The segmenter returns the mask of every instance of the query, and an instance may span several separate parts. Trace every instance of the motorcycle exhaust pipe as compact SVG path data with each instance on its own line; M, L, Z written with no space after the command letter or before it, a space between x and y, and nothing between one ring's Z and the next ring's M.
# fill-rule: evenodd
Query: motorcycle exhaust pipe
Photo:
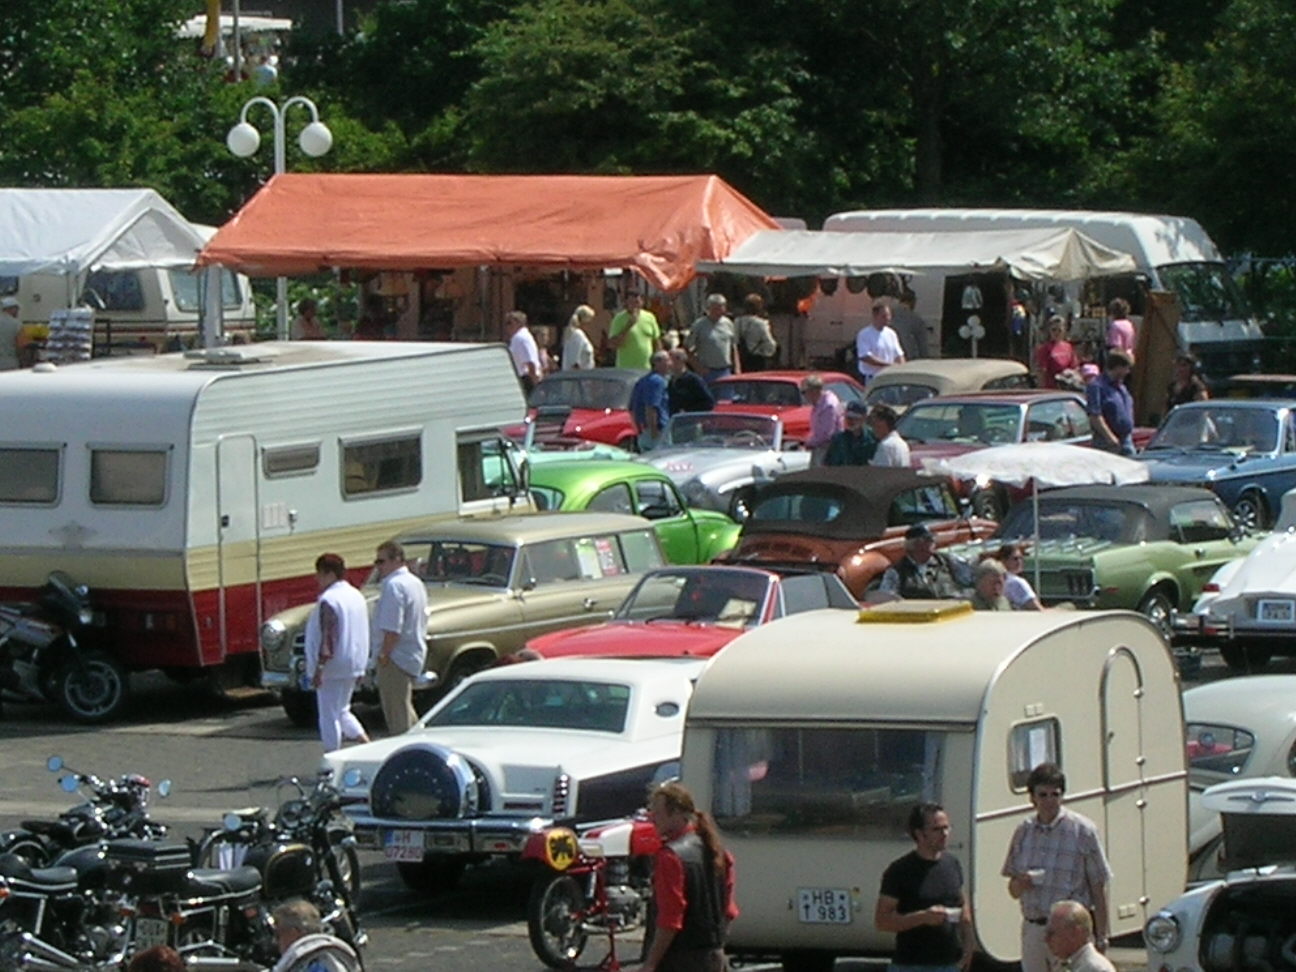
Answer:
M88 966L73 956L47 943L28 932L24 931L19 936L20 947L19 969L35 972L82 972L95 966ZM105 969L118 967L119 963L101 966Z

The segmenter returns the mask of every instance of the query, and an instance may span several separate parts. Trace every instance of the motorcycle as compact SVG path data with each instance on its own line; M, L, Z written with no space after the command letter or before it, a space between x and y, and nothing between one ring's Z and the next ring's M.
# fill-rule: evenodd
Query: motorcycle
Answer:
M15 854L37 868L50 866L63 854L75 848L107 840L131 837L158 841L166 836L169 828L149 818L150 780L137 774L127 774L115 779L104 779L69 769L59 756L50 756L45 765L52 774L68 768L58 781L61 789L70 794L78 793L84 787L90 790L85 801L64 811L54 821L24 820L21 829L0 833L0 854ZM167 797L171 790L170 780L161 780L156 790L160 797Z
M58 703L71 718L86 725L104 722L116 716L126 704L129 682L125 669L109 654L82 643L90 629L104 625L103 615L91 609L88 587L75 583L65 572L55 570L49 575L34 604L0 604L0 697L11 701Z
M535 861L544 868L532 887L527 906L528 935L535 955L547 966L560 970L571 969L584 951L592 935L607 936L608 952L598 966L611 971L620 968L616 950L616 935L643 928L644 936L639 962L648 956L656 914L652 902L652 860L661 846L660 837L643 811L630 818L587 826L578 831L556 826L531 837L523 851L523 859Z
M359 951L368 942L357 916L361 882L360 864L349 821L340 813L345 798L332 782L331 770L322 770L309 792L296 777L281 781L277 790L290 786L296 792L281 801L273 816L266 807L247 808L225 814L220 829L210 831L195 850L194 860L199 866L227 868L243 865L255 868L262 877L262 897L272 905L296 897L313 902L332 933Z

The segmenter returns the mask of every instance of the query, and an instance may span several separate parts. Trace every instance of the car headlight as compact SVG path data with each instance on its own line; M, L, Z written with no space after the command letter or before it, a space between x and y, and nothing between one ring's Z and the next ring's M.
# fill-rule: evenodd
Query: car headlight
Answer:
M1182 935L1178 920L1172 915L1162 911L1147 922L1144 932L1144 939L1149 948L1161 953L1168 953L1177 948L1181 941Z
M283 622L276 619L272 619L262 624L260 631L260 642L262 649L268 653L276 653L282 650L286 642L287 630Z
M687 505L696 507L705 505L709 497L709 492L705 484L700 480L695 478L690 480L681 488Z

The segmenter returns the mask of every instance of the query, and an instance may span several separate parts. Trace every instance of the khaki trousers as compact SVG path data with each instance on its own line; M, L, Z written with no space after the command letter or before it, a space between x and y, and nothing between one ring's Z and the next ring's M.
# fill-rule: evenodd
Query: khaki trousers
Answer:
M389 734L394 735L406 732L418 721L412 702L413 677L390 662L384 663L380 662L377 667L377 682L381 705Z

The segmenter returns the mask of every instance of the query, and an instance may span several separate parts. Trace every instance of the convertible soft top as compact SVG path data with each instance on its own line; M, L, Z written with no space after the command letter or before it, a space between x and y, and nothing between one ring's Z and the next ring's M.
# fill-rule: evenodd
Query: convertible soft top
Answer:
M943 481L907 468L877 467L816 467L805 471L783 475L758 493L753 503L753 515L744 525L744 534L789 532L838 539L871 539L881 537L888 527L902 524L892 522L891 507L896 497L906 492L923 488L948 490ZM805 497L796 509L797 517L786 519L769 518L779 504L770 501L783 496ZM941 502L941 509L932 509L929 516L917 515L904 518L903 523L949 519L954 513ZM762 507L769 513L761 517Z

